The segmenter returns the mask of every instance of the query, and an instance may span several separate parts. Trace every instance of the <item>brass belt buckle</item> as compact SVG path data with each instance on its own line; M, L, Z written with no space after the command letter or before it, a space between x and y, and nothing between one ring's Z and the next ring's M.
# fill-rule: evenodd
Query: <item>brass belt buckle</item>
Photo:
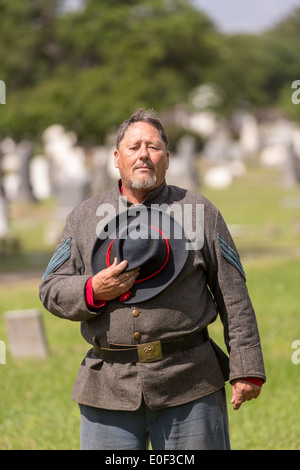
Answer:
M161 360L163 357L161 345L161 341L156 341L154 342L141 344L137 345L138 356L139 358L139 362L144 362L142 363L149 362L153 362Z

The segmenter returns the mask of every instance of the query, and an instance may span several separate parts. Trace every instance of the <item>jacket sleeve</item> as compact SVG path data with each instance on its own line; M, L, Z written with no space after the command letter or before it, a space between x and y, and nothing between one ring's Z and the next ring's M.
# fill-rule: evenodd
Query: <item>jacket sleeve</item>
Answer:
M86 299L86 285L92 274L85 274L86 269L76 242L76 238L71 221L71 216L68 216L61 238L47 267L44 273L40 287L40 298L45 308L53 314L59 317L75 321L84 321L94 317L99 311L88 306Z
M214 224L211 228L211 233L206 235L206 245L208 260L208 285L213 295L224 329L224 339L229 354L230 368L229 381L249 377L256 377L266 380L259 334L255 313L251 302L246 284L246 276L238 253L229 231L219 211L217 211Z

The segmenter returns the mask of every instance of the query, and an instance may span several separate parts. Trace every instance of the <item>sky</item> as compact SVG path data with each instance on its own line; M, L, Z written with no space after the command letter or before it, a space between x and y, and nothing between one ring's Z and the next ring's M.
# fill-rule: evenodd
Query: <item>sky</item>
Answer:
M300 0L192 0L192 3L206 13L214 22L220 31L227 33L256 33L270 28L290 13L296 8L300 8ZM70 9L78 7L82 0L65 0Z
M256 33L270 28L283 18L293 11L294 8L300 7L300 0L193 0L194 5L198 7L210 17L221 31L225 33L238 33L242 32L249 33Z

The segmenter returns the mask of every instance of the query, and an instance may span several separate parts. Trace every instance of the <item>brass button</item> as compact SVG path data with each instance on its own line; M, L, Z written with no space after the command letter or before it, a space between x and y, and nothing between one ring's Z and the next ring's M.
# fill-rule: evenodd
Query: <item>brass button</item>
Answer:
M135 340L139 340L141 337L141 333L139 332L135 332L133 336Z
M138 309L134 309L132 312L132 314L134 317L138 317L140 315L140 311Z

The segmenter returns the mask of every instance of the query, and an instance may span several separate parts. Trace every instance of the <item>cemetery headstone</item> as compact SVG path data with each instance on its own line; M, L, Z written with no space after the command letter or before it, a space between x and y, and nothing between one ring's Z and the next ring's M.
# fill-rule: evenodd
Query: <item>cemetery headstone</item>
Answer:
M190 190L197 190L199 181L198 180L198 175L196 163L197 156L196 149L196 142L194 137L189 135L183 135L176 145L176 154L170 156L170 163L167 175L168 183L180 186Z
M37 309L32 309L28 310L18 310L5 312L4 319L7 331L9 349L14 358L35 358L42 359L48 357L48 350L45 331L42 319L41 312Z
M298 185L300 181L300 162L295 152L292 142L287 145L287 155L285 160L283 164L282 173L282 184L286 187L292 187Z
M7 202L4 191L3 185L2 164L2 159L3 155L0 147L0 239L6 237L6 236L8 232L8 213Z
M74 132L66 132L63 126L57 124L47 128L43 134L44 146L44 152L49 161L51 186L53 193L57 200L57 206L56 217L63 220L69 212L77 205L87 198L90 183L85 162L84 150L80 146L75 146L77 138Z
M49 169L49 163L43 155L37 155L31 160L30 165L30 179L33 193L34 197L38 200L43 200L48 199L51 195L51 191Z
M30 160L32 152L32 146L30 142L26 140L22 140L17 146L17 154L19 158L20 162L20 176L19 197L21 200L26 202L34 200L33 196L31 184L30 179Z

